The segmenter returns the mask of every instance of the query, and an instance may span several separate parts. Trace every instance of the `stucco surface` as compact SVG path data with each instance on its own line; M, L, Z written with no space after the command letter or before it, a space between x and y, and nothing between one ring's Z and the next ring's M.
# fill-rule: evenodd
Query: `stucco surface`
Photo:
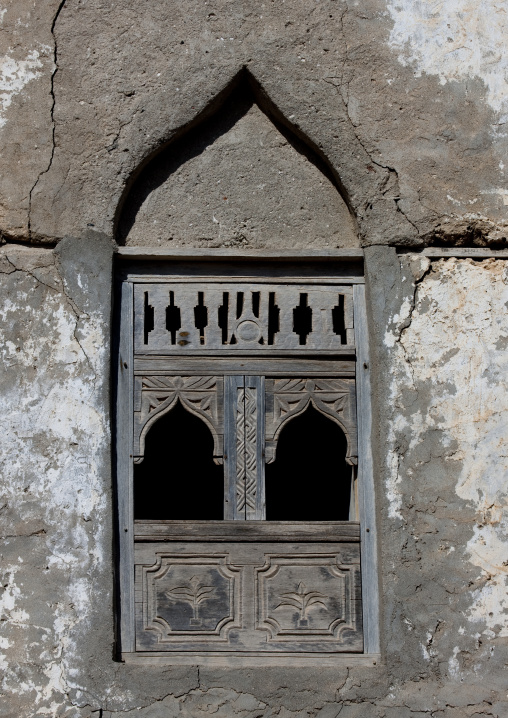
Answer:
M439 260L432 263L418 255L398 255L391 248L371 248L366 257L369 309L372 320L376 474L381 548L382 660L372 667L252 668L120 664L114 660L114 574L112 481L110 471L109 385L111 241L94 233L60 243L56 250L3 247L2 254L4 397L1 522L2 606L1 636L2 696L0 715L26 717L119 718L123 715L156 718L199 715L334 718L338 715L389 717L433 715L453 718L480 714L502 718L507 713L505 664L508 657L505 613L506 589L505 466L506 402L504 387L508 325L505 314L491 312L508 301L504 261Z
M11 0L0 5L0 316L2 371L0 542L0 716L7 718L163 718L214 715L239 718L458 718L508 715L506 668L508 661L506 499L508 276L505 260L430 260L415 251L426 244L505 246L507 239L506 10L498 0L441 0L430 3L382 0L197 1ZM288 668L131 665L115 660L116 555L111 396L114 327L113 260L116 243L158 246L264 248L364 246L373 387L374 457L379 534L382 657L376 666ZM237 91L250 92L255 103L246 107Z
M52 75L54 71L54 44L51 30L52 20L58 6L57 0L44 0L36 3L11 1L0 4L0 161L2 168L0 175L0 231L14 237L28 236L31 195L31 191L40 174L47 169L53 150L53 129L51 115L53 100L50 90Z
M440 539L438 550L460 564L464 558L481 570L481 578L471 591L473 601L458 632L470 634L476 622L478 634L493 638L508 637L507 612L506 520L508 460L504 446L508 426L506 418L506 395L501 386L508 371L507 342L507 322L499 308L508 306L508 264L502 261L442 260L433 264L425 258L409 254L403 261L418 277L425 272L425 280L418 285L414 300L406 298L385 336L385 344L396 351L392 371L392 405L398 413L392 423L392 445L397 448L403 436L403 452L396 449L388 455L389 471L386 487L391 518L404 520L408 498L400 488L404 472L415 481L415 493L425 481L425 490L429 489L424 467L438 461L456 475L455 492L469 508L469 535L466 545L458 545L447 537ZM435 490L435 518L433 532L439 535L439 518L446 516L446 498L436 485ZM435 449L429 440L433 435L439 441ZM416 531L415 541L422 542L421 529ZM459 662L455 657L451 663L459 673ZM465 507L464 521L468 515Z
M119 225L118 239L127 245L220 247L280 248L309 247L346 247L359 245L353 221L348 208L326 167L316 166L317 155L304 156L305 146L294 137L285 137L257 105L245 81L217 116L170 146L147 166L126 199Z
M425 11L411 3L394 4L376 0L359 3L328 0L310 3L288 0L282 9L277 3L226 2L176 4L158 1L143 5L124 0L109 2L67 0L62 3L11 3L3 16L6 56L16 61L16 82L10 82L9 98L4 104L1 134L6 168L2 230L9 237L48 243L67 234L79 234L87 225L111 234L119 201L140 164L208 110L241 70L246 68L278 111L284 122L325 156L342 183L347 200L357 216L360 238L364 244L392 243L419 244L438 240L481 243L506 241L505 169L506 143L502 97L506 71L503 8L496 2L435 3ZM10 37L20 38L23 48L10 53Z

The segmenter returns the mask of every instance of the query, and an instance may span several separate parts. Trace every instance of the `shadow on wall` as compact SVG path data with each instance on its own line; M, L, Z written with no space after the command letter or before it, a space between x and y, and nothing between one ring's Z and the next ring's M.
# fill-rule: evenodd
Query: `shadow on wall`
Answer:
M359 246L353 217L344 198L339 178L335 177L325 159L277 117L277 110L245 69L205 112L148 160L133 179L124 196L117 219L117 239L119 244L150 246L236 247L267 248L348 247Z

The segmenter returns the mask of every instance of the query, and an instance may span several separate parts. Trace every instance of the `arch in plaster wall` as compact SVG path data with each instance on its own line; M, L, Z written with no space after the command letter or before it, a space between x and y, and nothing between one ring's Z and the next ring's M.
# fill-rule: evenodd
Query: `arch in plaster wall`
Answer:
M219 246L280 247L343 247L359 246L356 222L350 199L337 172L319 148L284 117L249 71L244 68L203 111L144 159L130 177L118 207L115 222L115 235L119 244L163 246L192 246L212 248Z

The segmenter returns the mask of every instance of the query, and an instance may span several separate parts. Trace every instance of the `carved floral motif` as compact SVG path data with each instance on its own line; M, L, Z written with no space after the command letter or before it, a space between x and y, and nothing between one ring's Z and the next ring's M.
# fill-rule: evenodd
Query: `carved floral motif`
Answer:
M281 595L281 601L274 609L286 606L290 606L296 608L299 612L299 626L307 626L307 611L313 606L320 605L326 608L325 600L328 596L318 591L308 591L304 582L300 582L296 591L283 593Z
M182 601L188 603L192 607L193 615L190 621L190 625L200 625L201 621L198 616L198 608L201 603L211 598L216 589L212 586L206 586L202 585L198 577L192 576L187 585L174 587L165 591L165 595L172 601Z

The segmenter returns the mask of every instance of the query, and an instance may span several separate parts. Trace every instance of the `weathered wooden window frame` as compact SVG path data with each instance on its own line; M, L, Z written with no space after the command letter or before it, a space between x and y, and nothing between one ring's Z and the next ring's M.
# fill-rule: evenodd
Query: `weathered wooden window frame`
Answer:
M364 650L362 654L338 654L330 658L331 662L376 664L380 652L379 635L379 605L375 495L371 442L372 428L369 349L364 280L356 278L353 288L353 296L355 320L354 329L356 349L356 385L358 428L358 464L357 481L361 544L361 572ZM116 362L117 391L116 400L116 469L118 520L119 576L118 587L118 654L124 660L157 660L165 663L200 662L200 658L189 654L188 661L168 654L157 659L137 654L135 648L134 554L133 448L132 444L134 408L133 397L133 369L131 359L133 355L133 332L121 331L119 335ZM183 250L171 252L139 248L122 248L119 253L120 267L123 262L138 262L146 266L146 262L208 262L212 261L315 262L362 260L362 250L326 250L296 254L292 252L261 252L238 256L233 250L221 250L212 257L208 253L197 251L189 254ZM122 281L118 287L120 327L133 327L133 283ZM289 664L306 662L301 657L291 660L268 655L251 660L239 653L234 660L246 665L264 665L276 662ZM307 661L312 663L323 658L316 652Z

